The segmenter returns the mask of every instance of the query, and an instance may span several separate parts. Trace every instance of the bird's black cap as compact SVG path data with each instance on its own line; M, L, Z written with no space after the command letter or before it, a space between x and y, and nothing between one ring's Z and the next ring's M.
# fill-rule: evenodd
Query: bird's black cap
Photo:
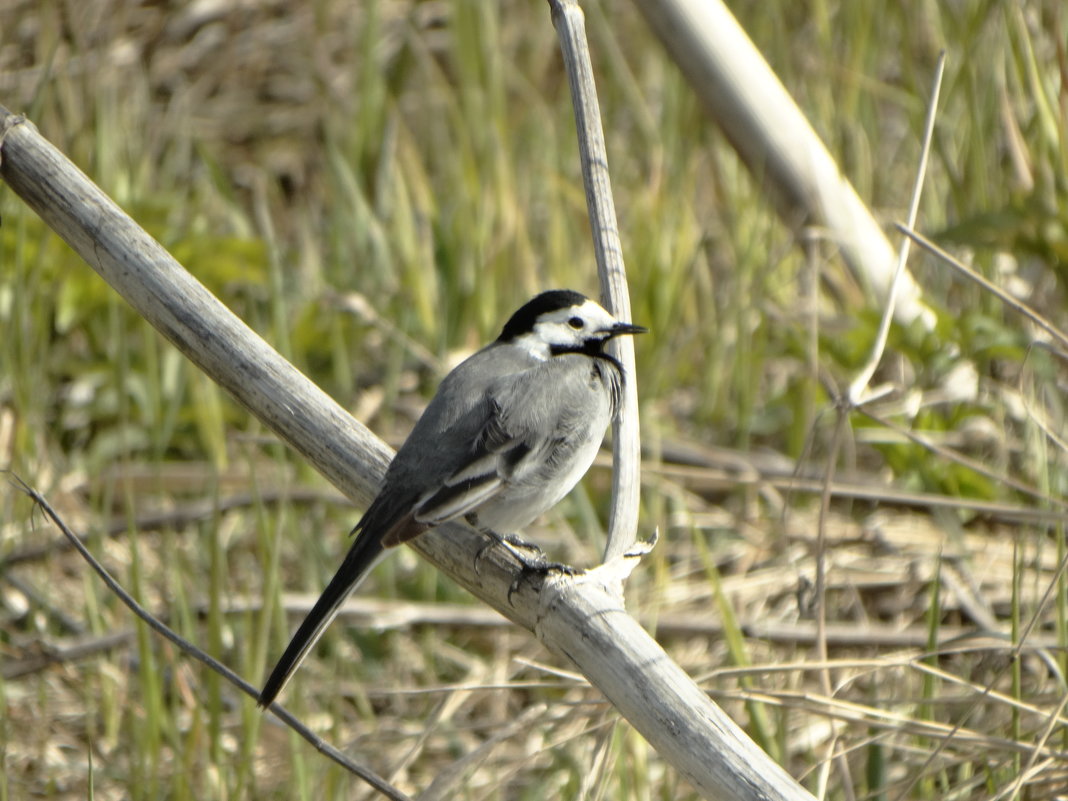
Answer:
M571 290L550 290L541 293L529 301L516 311L505 325L497 341L506 342L532 331L538 318L545 313L583 304L588 299L584 294Z

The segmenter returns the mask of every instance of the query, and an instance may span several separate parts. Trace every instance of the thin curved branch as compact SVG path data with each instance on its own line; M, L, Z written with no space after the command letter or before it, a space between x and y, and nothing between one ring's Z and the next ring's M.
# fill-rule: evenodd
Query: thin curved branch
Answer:
M582 11L575 0L550 0L553 23L557 31L571 92L577 131L581 166L602 293L608 309L618 318L630 322L632 318L625 268L607 161L607 154ZM621 362L626 379L620 413L613 423L613 450L614 462L611 509L604 561L617 557L629 550L636 540L640 494L640 441L634 348L632 338L620 337L613 341L614 354Z
M12 476L12 484L29 497L61 531L113 594L139 618L158 634L173 644L182 652L221 676L233 686L254 700L259 699L259 690L228 667L181 636L137 602L94 556L78 535L69 528L43 495L16 476ZM277 702L270 707L271 712L327 757L394 801L410 801L410 798L370 769L352 760L319 737Z

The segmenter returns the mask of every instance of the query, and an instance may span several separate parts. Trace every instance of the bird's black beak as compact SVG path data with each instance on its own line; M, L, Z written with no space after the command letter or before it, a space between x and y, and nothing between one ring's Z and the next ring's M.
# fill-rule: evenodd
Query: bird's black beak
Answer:
M601 331L609 336L607 338L613 338L617 336L639 334L648 332L648 329L645 327L628 323L618 322L608 328Z

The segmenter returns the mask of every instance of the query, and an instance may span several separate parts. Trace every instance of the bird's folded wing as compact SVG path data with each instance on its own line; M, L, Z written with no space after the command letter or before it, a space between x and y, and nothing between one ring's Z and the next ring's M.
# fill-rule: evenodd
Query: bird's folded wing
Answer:
M435 526L470 513L499 492L503 484L500 478L494 473L463 480L458 483L444 486L431 495L423 499L417 508L414 516L416 521L431 526Z
M416 506L414 517L416 521L430 525L436 525L471 513L501 490L505 486L517 467L531 452L530 431L514 432L507 429L499 404L491 400L488 417L467 460L438 486L424 494Z

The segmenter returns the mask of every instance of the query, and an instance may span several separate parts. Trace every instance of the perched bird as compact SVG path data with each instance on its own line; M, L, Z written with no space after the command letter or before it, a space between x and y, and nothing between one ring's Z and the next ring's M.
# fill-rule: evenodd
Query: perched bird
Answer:
M401 544L438 525L462 516L478 527L503 537L521 530L563 498L587 471L599 448L607 426L618 410L624 376L620 362L604 350L613 337L644 332L646 328L619 321L594 301L573 290L554 290L541 293L513 313L496 340L452 369L390 465L381 490L354 528L355 539L338 571L299 628L260 692L259 705L270 706L335 616L342 603L390 547Z

